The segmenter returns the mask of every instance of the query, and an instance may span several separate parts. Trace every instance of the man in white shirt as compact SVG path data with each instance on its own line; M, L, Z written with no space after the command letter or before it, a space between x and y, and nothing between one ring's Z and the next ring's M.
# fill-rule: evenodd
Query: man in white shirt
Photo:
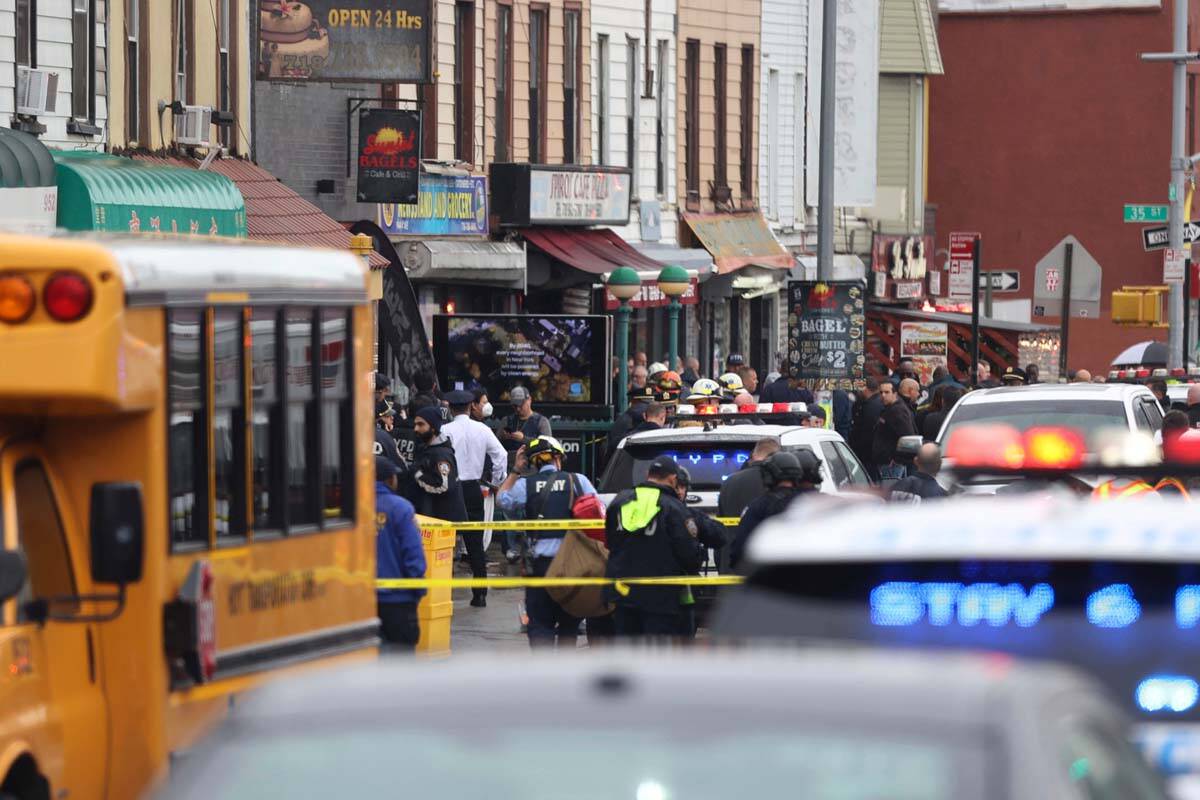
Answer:
M488 426L471 418L469 412L475 399L473 393L466 391L454 391L446 395L454 419L442 426L442 432L449 440L454 450L459 479L468 516L471 521L482 521L484 513L482 489L484 462L490 456L491 474L486 477L493 486L501 484L507 472L507 452ZM485 551L483 547L482 532L471 531L463 533L473 577L487 578ZM486 607L486 590L474 590L471 606Z

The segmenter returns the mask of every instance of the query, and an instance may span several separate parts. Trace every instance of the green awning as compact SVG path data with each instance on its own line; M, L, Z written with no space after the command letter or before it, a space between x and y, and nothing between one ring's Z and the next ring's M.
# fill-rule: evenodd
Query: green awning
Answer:
M48 149L36 138L20 131L0 127L0 188L35 188L55 185L55 164Z
M243 197L231 179L217 173L165 165L149 165L127 158L86 151L55 151L52 155L56 165L59 191L58 225L69 230L124 232L155 232L246 237L246 215Z

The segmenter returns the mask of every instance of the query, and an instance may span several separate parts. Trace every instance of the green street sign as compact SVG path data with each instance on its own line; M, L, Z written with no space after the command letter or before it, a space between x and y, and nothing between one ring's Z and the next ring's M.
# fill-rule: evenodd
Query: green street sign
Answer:
M1168 222L1168 206L1153 204L1125 204L1123 219L1126 223Z

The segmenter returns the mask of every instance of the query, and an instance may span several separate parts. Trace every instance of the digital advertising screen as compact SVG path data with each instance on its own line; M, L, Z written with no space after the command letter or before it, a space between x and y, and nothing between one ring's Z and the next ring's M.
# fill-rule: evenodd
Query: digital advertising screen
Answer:
M442 388L447 391L485 389L492 403L508 403L510 390L519 385L530 391L535 409L562 410L590 406L603 406L609 404L608 316L529 315L435 315L433 319L434 351Z

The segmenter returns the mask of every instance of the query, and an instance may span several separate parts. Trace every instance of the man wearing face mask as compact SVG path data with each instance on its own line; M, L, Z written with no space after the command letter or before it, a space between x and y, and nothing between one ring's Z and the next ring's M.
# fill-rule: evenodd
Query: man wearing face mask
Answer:
M488 426L471 418L471 407L477 404L477 399L470 391L457 391L446 394L454 419L442 426L442 433L453 446L459 480L468 517L471 521L482 521L484 517L483 484L485 477L493 487L499 485L506 475L507 455L502 445ZM487 578L486 561L481 532L468 532L463 534L473 575L477 578ZM472 606L486 607L486 589L473 590ZM484 474L485 463L490 460L491 472Z

